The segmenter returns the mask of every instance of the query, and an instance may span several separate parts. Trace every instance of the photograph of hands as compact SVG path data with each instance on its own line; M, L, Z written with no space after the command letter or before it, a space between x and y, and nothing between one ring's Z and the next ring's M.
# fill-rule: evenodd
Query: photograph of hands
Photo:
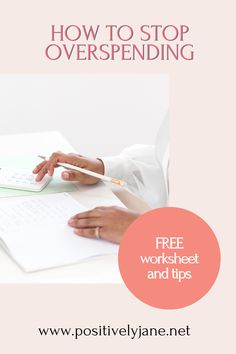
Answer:
M129 116L130 122L127 126L127 130L138 125L137 114L134 120L130 115L139 93L143 97L144 92L141 88L144 82L146 88L152 84L152 93L156 86L162 94L162 100L154 95L152 107L150 109L150 98L146 93L142 103L143 108L141 113L145 112L148 104L152 119L156 119L156 131L153 135L154 127L145 122L147 134L143 130L131 139L128 133L123 142L120 137L120 148L115 147L105 156L100 156L99 149L91 150L91 155L100 157L86 157L75 150L60 133L43 131L38 133L21 131L17 134L9 129L6 122L5 134L2 135L0 147L0 160L6 160L6 142L12 151L7 151L9 158L17 153L14 148L17 144L21 145L20 156L32 154L37 158L33 166L28 164L34 176L34 182L41 183L46 177L52 179L42 192L18 194L24 191L17 191L10 197L0 193L0 218L4 221L0 227L0 237L2 245L1 256L6 249L9 257L14 259L21 269L15 272L12 265L8 267L9 274L0 274L0 281L87 282L121 282L117 266L117 256L118 246L126 229L144 212L151 209L166 206L168 202L168 183L169 147L168 128L169 121L168 112L168 77L164 75L140 78L140 85L134 94L134 101L126 102L121 110L126 113L124 120ZM21 212L21 218L25 220L29 217L28 226L24 225L22 221L18 221L23 233L29 236L23 241L27 246L22 253L22 245L16 238L17 232L7 218L6 213L18 207ZM126 77L109 78L116 88L118 83L122 87L128 82L130 86L135 87L139 78ZM114 140L118 131L111 126L109 133L102 127L109 126L104 122L100 129L99 142L109 136ZM32 219L36 218L34 226L42 233L42 226L47 227L44 237L38 235L38 231L33 234L27 229ZM114 106L118 103L122 108L122 94L117 92L110 105ZM51 192L55 178L62 187ZM93 78L94 82L101 80L100 84L105 81L105 87L107 78ZM37 217L40 206L44 211ZM75 239L80 240L79 245L75 244ZM57 219L57 228L52 228ZM100 102L107 103L102 96ZM101 152L106 152L103 144ZM34 122L30 122L34 131ZM148 144L151 135L152 144ZM78 246L81 252L75 251ZM6 263L13 262L10 258ZM25 167L20 165L10 167ZM77 84L82 78L78 77ZM86 143L88 138L84 137Z

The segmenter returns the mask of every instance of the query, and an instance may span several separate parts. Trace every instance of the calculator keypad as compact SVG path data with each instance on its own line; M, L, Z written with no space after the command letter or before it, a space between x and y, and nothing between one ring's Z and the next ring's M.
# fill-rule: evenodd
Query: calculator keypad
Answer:
M0 187L3 188L19 189L24 190L37 191L41 191L49 182L51 178L49 176L45 176L43 180L40 182L36 182L35 180L35 176L30 170L20 169L15 169L2 167L1 169L0 167Z

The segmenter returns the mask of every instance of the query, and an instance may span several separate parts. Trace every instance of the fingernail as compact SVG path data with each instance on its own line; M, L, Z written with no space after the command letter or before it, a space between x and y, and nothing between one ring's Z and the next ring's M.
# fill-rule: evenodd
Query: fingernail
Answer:
M69 218L68 224L73 225L74 221L75 220L71 218L70 220Z
M63 178L64 179L68 180L69 178L69 173L65 172L62 174Z

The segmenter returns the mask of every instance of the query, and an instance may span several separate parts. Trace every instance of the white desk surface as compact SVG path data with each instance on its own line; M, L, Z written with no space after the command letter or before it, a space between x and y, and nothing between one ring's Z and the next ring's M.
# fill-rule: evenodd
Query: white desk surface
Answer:
M76 265L57 268L31 273L26 273L22 271L10 257L6 253L0 246L0 283L118 283L122 282L118 266L117 255L103 256L84 261ZM48 156L54 151L60 150L64 152L74 152L73 148L59 132L45 132L43 133L36 133L13 135L4 135L0 136L0 155L36 155L40 154ZM100 204L101 198L106 200L106 205L122 205L121 200L127 207L138 211L143 212L149 209L146 204L133 195L121 189L116 188L113 191L102 183L94 186L84 186L78 185L78 191L71 193L73 197L89 208L93 208ZM4 203L4 198L1 198L0 203Z
M87 260L76 265L57 268L31 273L26 273L22 271L10 257L6 253L0 246L0 283L118 283L122 282L118 266L117 255L103 256ZM46 132L44 133L38 133L14 135L8 135L0 136L0 155L26 155L43 154L48 155L55 151L60 150L64 152L74 152L73 148L59 132ZM70 193L74 198L78 199L81 203L90 208L100 205L99 201L101 196L105 199L107 205L122 205L120 199L122 199L128 207L132 207L137 210L141 210L145 211L146 207L134 197L118 190L115 191L115 194L106 186L102 182L94 186L78 186L78 191ZM0 203L4 203L4 199L0 199ZM115 196L122 197L119 199Z

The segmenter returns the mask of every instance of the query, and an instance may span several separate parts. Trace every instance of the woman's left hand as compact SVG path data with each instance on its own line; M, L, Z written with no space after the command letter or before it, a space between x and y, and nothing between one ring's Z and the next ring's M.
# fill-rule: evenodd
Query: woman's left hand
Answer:
M126 230L131 223L139 216L139 214L130 210L123 208L114 206L112 207L98 207L92 210L80 213L74 216L70 219L68 223L74 230L75 234L83 237L94 238L99 238L110 241L116 243L120 243L123 235Z

